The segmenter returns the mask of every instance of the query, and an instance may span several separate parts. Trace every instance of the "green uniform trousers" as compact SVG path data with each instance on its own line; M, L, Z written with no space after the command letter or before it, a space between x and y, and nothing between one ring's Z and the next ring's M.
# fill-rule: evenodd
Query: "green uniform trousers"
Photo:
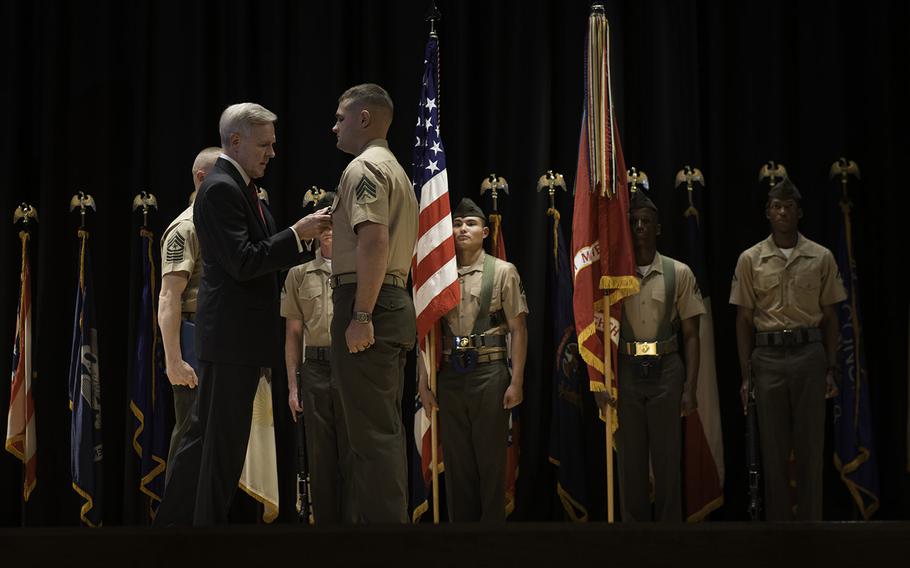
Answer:
M300 386L303 404L303 415L306 433L306 444L314 519L317 524L335 524L343 522L347 517L343 514L347 490L345 486L344 465L348 452L348 442L339 390L332 376L329 361L307 361L302 364Z
M685 371L681 358L677 352L662 356L659 370L653 368L646 378L637 373L635 357L621 355L619 360L618 429L617 434L622 518L624 522L637 522L655 520L663 522L682 522L681 471L681 431L680 408ZM649 475L649 458L654 474L654 515L651 510Z
M450 520L454 522L483 521L505 521L505 483L506 449L510 411L503 409L503 397L511 379L505 360L486 363L479 363L474 370L460 375L447 363L442 369L438 380L439 428L444 460L447 503Z
M190 426L190 419L192 407L196 399L196 389L183 385L172 385L175 415L175 423L170 440L169 452L168 453L165 486L169 483L173 469L171 465L175 463L174 460L178 446L180 442L188 431Z
M352 319L356 284L337 286L333 292L334 314L331 326L332 348L331 362L332 374L338 384L350 450L346 475L350 489L348 505L351 523L409 523L407 508L408 495L405 432L402 420L402 401L406 355L416 341L416 319L413 302L405 289L385 284L381 287L372 316L375 343L363 352L349 353L344 333Z
M791 448L795 454L797 479L797 520L820 521L822 517L822 485L825 420L825 378L827 367L825 351L821 343L816 342L797 346L777 346L755 347L751 359L758 417L764 479L766 521L791 520L789 476L789 459Z

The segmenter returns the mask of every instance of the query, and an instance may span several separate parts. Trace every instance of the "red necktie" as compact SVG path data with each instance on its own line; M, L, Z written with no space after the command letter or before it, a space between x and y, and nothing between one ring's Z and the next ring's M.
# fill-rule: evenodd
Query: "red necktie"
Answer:
M250 181L249 188L252 198L258 209L260 217L264 225L266 225L264 214L261 203L261 200L259 199L258 192L257 188L254 182Z

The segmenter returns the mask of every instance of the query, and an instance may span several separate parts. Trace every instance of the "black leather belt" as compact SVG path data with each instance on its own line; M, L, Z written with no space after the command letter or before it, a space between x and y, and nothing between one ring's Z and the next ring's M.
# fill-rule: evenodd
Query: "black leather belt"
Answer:
M307 361L322 361L329 362L331 355L331 347L321 347L307 346L305 349L305 356Z
M619 348L619 353L626 355L636 357L648 356L649 357L661 356L678 351L678 341L675 339L657 342L627 342L620 339Z
M506 336L499 334L473 334L466 336L446 336L444 342L445 345L451 346L458 350L475 349L485 347L506 347Z
M479 354L476 361L478 364L487 363L498 361L505 359L507 356L506 352L500 351L499 352L495 352L483 354ZM443 354L443 362L448 363L451 358L451 354Z
M823 339L821 329L812 327L814 328L804 328L788 329L776 331L758 332L755 335L755 346L795 346L808 343L819 342Z
M357 281L357 273L343 273L345 274L334 275L330 277L329 282L330 287L333 289L339 286L350 284L355 284ZM390 274L386 274L383 279L382 284L387 285L391 285L402 289L406 288L406 281L398 276Z

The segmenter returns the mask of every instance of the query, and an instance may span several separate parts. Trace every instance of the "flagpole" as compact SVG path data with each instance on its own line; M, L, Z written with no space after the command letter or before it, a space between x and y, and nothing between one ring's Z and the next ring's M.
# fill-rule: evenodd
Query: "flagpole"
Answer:
M614 510L613 455L612 410L608 404L605 413L606 472L607 496L607 523L614 523ZM610 373L612 368L611 364L612 354L612 341L610 335L610 306L609 293L605 291L603 300L604 368L605 389L609 399L613 398Z
M431 456L432 490L433 520L434 524L439 524L439 483L438 474L437 407L431 408ZM435 399L437 394L436 383L437 378L436 363L436 330L434 325L429 331L427 343L429 386L431 392Z

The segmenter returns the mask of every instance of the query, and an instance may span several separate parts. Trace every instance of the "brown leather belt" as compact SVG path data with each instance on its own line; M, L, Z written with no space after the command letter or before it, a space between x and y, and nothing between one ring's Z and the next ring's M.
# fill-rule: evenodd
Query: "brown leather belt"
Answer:
M656 342L627 342L620 339L619 348L619 352L622 354L635 357L649 356L651 357L664 355L678 351L678 342L675 338L671 340Z
M820 329L814 327L812 328L801 328L780 330L776 331L758 332L755 335L755 346L795 346L822 341L822 333Z
M339 286L350 284L355 284L357 281L357 273L343 273L345 274L334 275L330 277L329 282L330 287L333 289ZM406 281L398 276L390 274L386 274L383 279L382 284L387 285L391 285L402 289L406 288Z
M477 357L477 364L488 363L498 361L506 359L507 355L506 352L501 351L499 352L495 352L483 354L479 354ZM451 358L451 354L443 354L443 362L448 363Z
M331 355L331 347L323 347L307 346L305 349L305 357L307 361L322 361L329 362Z

